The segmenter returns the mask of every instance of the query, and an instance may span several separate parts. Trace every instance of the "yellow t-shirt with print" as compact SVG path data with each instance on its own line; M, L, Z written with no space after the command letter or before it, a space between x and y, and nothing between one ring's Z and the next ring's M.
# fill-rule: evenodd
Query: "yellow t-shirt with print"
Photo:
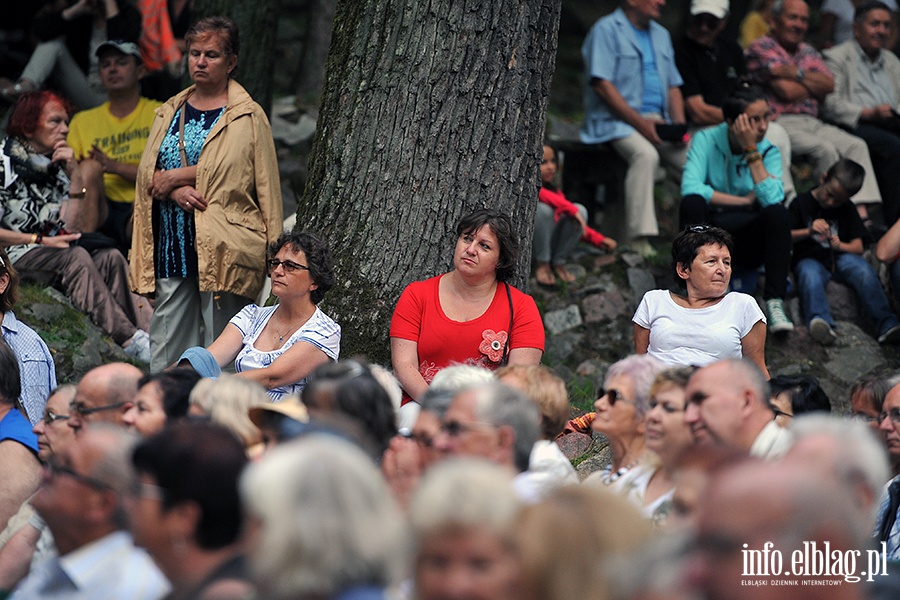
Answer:
M111 114L108 101L98 107L82 111L74 115L70 124L67 140L79 159L88 157L93 144L112 159L123 163L136 165L140 162L155 115L155 111L162 104L157 101L141 97L135 110L125 117L120 119ZM106 173L104 179L106 197L115 202L133 203L135 195L135 184L118 175Z

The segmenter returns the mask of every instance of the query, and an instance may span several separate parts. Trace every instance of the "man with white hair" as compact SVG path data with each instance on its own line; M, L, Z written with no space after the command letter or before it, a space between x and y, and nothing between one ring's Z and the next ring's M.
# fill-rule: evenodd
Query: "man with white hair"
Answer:
M522 474L528 470L530 453L539 436L540 412L536 404L520 391L499 383L491 383L464 389L456 395L442 420L441 428L434 440L435 448L445 456L472 456L485 458L508 468L514 473ZM517 491L524 500L536 500L539 492L527 478L520 476L516 479Z
M788 449L791 443L791 433L775 424L774 414L768 403L770 396L768 384L757 366L746 359L727 359L718 361L700 369L691 376L686 389L685 422L689 425L696 443L715 443L739 449L755 457L771 459L782 456Z

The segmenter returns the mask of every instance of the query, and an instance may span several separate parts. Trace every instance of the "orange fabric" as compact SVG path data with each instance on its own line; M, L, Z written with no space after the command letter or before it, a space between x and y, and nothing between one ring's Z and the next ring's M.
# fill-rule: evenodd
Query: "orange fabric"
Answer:
M166 0L138 0L138 7L142 16L142 32L139 42L142 58L145 66L149 72L162 70L168 64L177 62L181 60L181 53L176 44L168 12Z

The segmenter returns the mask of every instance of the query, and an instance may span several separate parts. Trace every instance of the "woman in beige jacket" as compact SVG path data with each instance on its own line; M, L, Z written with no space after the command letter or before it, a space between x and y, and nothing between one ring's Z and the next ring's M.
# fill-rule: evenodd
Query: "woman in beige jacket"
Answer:
M168 101L158 110L137 176L131 265L133 288L140 294L156 294L155 312L150 325L152 372L172 365L187 347L209 345L221 332L231 317L260 292L265 274L266 246L281 233L282 206L276 156L270 126L262 109L230 75L237 63L238 33L235 23L226 17L211 17L197 22L188 33L188 69L194 84Z

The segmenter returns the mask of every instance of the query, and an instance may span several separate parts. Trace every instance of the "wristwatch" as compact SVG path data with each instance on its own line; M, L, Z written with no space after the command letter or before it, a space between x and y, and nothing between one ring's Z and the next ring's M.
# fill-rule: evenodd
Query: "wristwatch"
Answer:
M795 78L798 82L803 80L805 76L805 73L803 69L798 67L796 73Z

